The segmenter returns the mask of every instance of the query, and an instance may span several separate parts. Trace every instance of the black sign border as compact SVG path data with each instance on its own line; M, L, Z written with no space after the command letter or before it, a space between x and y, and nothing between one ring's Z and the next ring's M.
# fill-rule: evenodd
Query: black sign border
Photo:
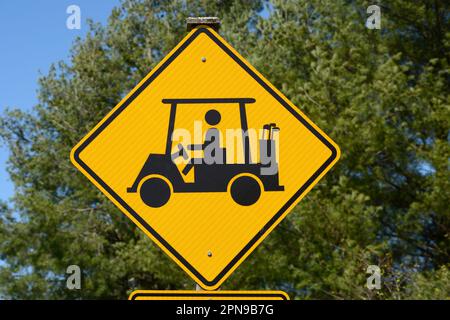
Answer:
M250 249L265 233L320 175L337 157L337 151L335 147L298 113L280 96L241 60L206 27L198 27L194 33L147 79L133 93L122 105L118 108L74 151L73 155L76 162L96 181L149 232L193 274L204 284L208 286L215 286L226 274ZM211 282L205 278L166 241L143 219L91 169L80 159L80 153L112 122L126 107L170 65L196 37L203 33L210 38L263 87L270 94L323 143L331 151L331 155L319 168L282 207L264 226L251 240Z
M285 301L290 300L285 296L288 296L287 293L275 292L266 292L268 293L260 292L256 293L248 292L238 292L240 291L232 292L210 291L186 292L164 292L166 291L158 292L147 292L143 291L141 292L135 292L131 293L129 300L136 300L140 297L231 297L229 296L235 297L256 298L269 297L276 298L280 298Z

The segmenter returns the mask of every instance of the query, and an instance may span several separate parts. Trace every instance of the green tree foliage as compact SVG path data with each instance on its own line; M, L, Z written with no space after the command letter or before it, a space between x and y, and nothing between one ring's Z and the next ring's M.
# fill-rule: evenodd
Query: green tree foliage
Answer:
M12 203L0 206L0 296L11 298L125 298L132 289L192 289L194 283L70 164L69 150L83 136L185 36L185 18L191 16L218 15L222 21L221 34L277 87L341 146L342 158L331 171L224 284L223 289L282 289L299 299L331 298L354 299L449 298L450 239L449 108L449 67L450 37L448 1L418 1L392 0L381 5L381 30L369 30L364 26L370 1L304 1L300 0L246 1L152 1L125 0L112 13L106 26L91 24L89 34L74 43L69 62L53 66L48 74L40 79L39 104L28 114L12 108L0 120L0 135L10 149L9 171L17 189ZM72 264L80 265L83 272L82 290L66 290L65 269ZM366 288L367 265L379 265L382 271L382 289L372 291Z

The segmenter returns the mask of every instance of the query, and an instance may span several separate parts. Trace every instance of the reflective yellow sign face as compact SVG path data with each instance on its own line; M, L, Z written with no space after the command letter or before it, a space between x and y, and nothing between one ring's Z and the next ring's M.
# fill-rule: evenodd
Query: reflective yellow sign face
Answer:
M288 294L282 291L200 291L178 290L168 291L154 290L136 290L129 295L129 300L290 300Z
M94 128L72 150L71 161L81 171L143 231L200 285L206 289L216 289L307 193L339 158L338 146L290 102L214 31L206 27L198 27L191 32Z

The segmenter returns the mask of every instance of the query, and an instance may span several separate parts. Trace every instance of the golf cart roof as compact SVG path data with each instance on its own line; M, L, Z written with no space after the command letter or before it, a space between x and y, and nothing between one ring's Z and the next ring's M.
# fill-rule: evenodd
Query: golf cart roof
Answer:
M196 99L163 99L162 102L166 104L192 104L213 103L246 103L244 104L250 103L254 103L256 100L253 98L200 98Z

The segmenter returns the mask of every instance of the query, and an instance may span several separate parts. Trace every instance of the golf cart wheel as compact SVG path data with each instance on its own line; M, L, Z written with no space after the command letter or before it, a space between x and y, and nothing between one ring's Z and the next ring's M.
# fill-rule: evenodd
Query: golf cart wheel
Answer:
M169 184L164 180L160 178L156 177L151 177L145 181L142 185L140 189L140 196L143 202L150 207L157 208L161 207L167 203L169 199L171 194L171 190Z
M244 206L248 206L252 205L257 202L261 194L261 189L259 183L253 178L249 176L241 176L234 180L231 185L230 192L232 197L234 201L240 205Z

